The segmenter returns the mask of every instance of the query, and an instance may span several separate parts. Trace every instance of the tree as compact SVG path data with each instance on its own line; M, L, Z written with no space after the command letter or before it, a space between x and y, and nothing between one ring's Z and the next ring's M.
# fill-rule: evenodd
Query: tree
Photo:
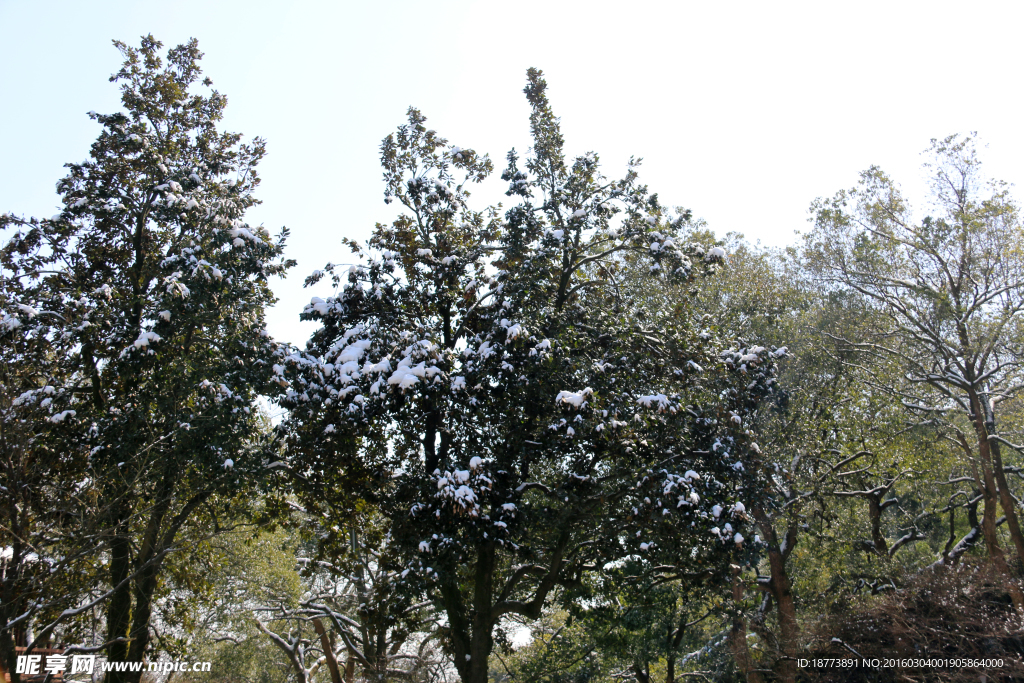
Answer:
M336 565L315 558L315 534L299 528L239 529L195 546L191 558L201 569L172 578L172 592L181 608L173 614L183 645L176 657L211 661L219 681L260 681L285 679L309 683L400 680L421 683L444 680L437 675L446 665L437 645L432 616L421 604L400 620L388 620L394 611L386 604L389 596L378 590L378 563L364 539L375 528L369 522L352 535L353 552ZM209 679L210 673L185 674L191 680Z
M593 152L566 163L559 123L550 109L541 72L530 69L526 89L534 147L522 170L514 150L502 177L520 203L501 215L498 207L476 212L468 208L468 183L481 181L492 170L489 158L453 145L427 129L418 111L381 145L386 201L398 201L404 211L391 226L378 225L368 245L349 243L359 262L344 272L331 263L307 279L310 284L328 275L341 292L327 299L314 298L302 316L322 322L306 347L278 365L288 389L286 435L291 466L310 511L346 520L361 504L374 504L386 521L398 555L387 568L398 591L427 595L447 619L441 636L464 683L484 682L496 630L509 614L535 621L559 588L570 589L610 562L637 555L651 568L696 580L729 581L731 563L748 563L757 550L747 537L745 505L761 492L759 450L746 426L774 385L774 353L766 348L723 343L713 319L686 302L662 311L634 304L619 279L628 261L643 262L651 292L673 279L694 286L723 266L724 250L677 243L689 214L670 219L658 199L638 183L634 162L621 180L605 180Z
M295 673L289 658L260 631L254 618L255 610L270 604L297 604L305 587L297 567L297 557L302 556L302 545L297 533L287 528L255 528L245 522L230 530L191 545L187 563L180 567L169 566L165 604L160 614L161 640L175 642L162 644L164 652L176 660L211 661L211 672L183 672L179 675L190 681L211 680L222 682L269 683L291 678L288 673Z
M29 646L37 623L53 620L60 612L52 602L56 596L74 601L91 587L80 577L92 575L91 561L97 545L83 523L94 506L90 504L89 487L81 485L86 471L80 443L60 438L64 426L59 419L39 420L37 403L61 405L68 397L62 389L67 375L56 365L46 327L53 314L41 313L27 302L24 284L1 271L0 308L4 313L0 329L0 550L0 652L5 670L18 682L14 648Z
M310 680L317 669L328 669L335 683L343 676L347 683L354 681L357 670L364 681L385 681L397 678L425 683L436 679L436 673L446 665L437 648L437 620L429 602L413 602L389 580L387 567L391 553L390 540L370 515L354 521L349 528L347 548L342 553L332 553L332 562L309 557L298 557L303 580L303 591L299 599L271 597L253 610L259 628L291 661L301 680ZM292 631L288 637L274 626L288 624ZM324 530L312 519L316 536L323 536ZM310 625L317 635L312 639L308 633ZM309 653L322 653L314 660Z
M6 283L16 283L22 314L35 322L31 327L7 325L12 344L28 338L46 341L51 384L26 394L21 402L35 411L35 421L61 425L62 438L76 455L98 502L92 530L100 544L92 558L106 564L106 647L110 661L142 661L148 650L154 597L161 583L161 569L182 529L201 516L215 529L232 496L267 477L257 397L278 391L271 368L279 350L264 330L264 309L275 300L266 281L292 265L281 259L286 231L274 242L263 228L243 223L244 212L258 201L256 166L266 151L262 139L242 144L240 135L217 130L227 100L217 91L198 92L201 56L195 40L167 51L166 63L160 56L161 43L147 35L137 49L115 41L125 61L111 80L121 85L123 113L89 115L103 127L86 162L68 165L69 173L56 186L64 204L60 213L47 220L2 217L0 227L16 231L1 251ZM139 680L139 673L112 672L107 680ZM59 626L60 617L39 632L38 639Z
M842 586L870 585L873 591L892 588L898 562L920 566L921 552L908 553L920 539L936 541L930 506L928 477L944 454L927 425L908 424L908 415L889 394L864 385L855 350L835 338L858 339L858 330L869 324L873 313L861 306L859 298L821 290L794 250L774 251L747 244L737 235L726 236L730 267L700 290L699 299L734 334L759 344L789 347L777 378L784 391L770 411L761 411L755 427L767 463L774 469L762 504L748 506L765 545L755 581L748 583L761 599L746 603L749 628L758 636L760 668L772 668L778 680L796 681L802 617L799 606L809 615L829 610L850 592ZM872 364L876 378L891 373L894 362ZM800 544L814 546L814 553L794 552Z
M787 562L795 546L800 523L799 492L795 491L789 468L799 462L799 451L806 447L807 439L794 438L796 428L804 427L813 413L809 406L793 406L794 393L801 400L808 392L817 399L819 390L829 391L835 388L834 383L794 382L792 367L806 351L801 343L808 338L800 329L809 307L809 298L791 261L783 254L757 248L744 242L741 235L729 234L726 243L730 258L730 268L699 293L702 304L713 311L730 334L763 345L785 348L788 361L780 368L779 381L783 388L769 410L760 411L754 425L773 474L767 479L765 495L750 506L750 512L764 545L762 561L750 586L763 594L757 610L746 610L746 600L735 599L736 609L747 611L747 626L759 635L763 644L762 656L775 657L771 665L780 681L795 681L798 631L795 601ZM778 633L771 633L766 624L774 606ZM734 634L736 643L747 634L743 632Z
M902 400L908 410L944 422L955 436L973 470L974 483L983 496L982 536L992 561L1007 577L1010 572L997 536L997 506L1001 506L1018 560L1024 561L1024 542L1000 447L1005 442L996 430L995 411L1000 403L1016 396L1022 387L1021 360L1022 356L1021 311L1024 305L1024 237L1018 211L1005 184L983 179L973 137L951 136L931 144L932 202L925 217L917 221L895 183L876 166L862 173L859 187L814 203L815 229L807 236L805 255L823 285L861 295L879 322L868 339L848 341L868 357L892 357L900 362L906 381L897 383L877 382ZM1013 581L1008 584L1018 609L1024 609L1024 596Z

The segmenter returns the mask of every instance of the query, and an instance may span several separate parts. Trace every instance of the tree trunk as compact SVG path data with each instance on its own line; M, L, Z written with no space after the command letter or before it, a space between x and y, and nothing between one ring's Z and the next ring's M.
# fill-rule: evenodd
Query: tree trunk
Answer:
M943 555L943 564L954 568L959 562L962 555L975 546L981 533L981 524L979 520L977 512L978 503L976 500L972 502L969 501L966 506L970 530L959 543L955 545ZM951 512L951 522L953 519L952 510Z
M127 526L128 512L121 503L116 513L114 529L115 535L111 542L110 571L111 586L116 587L107 604L107 619L106 636L108 640L122 639L111 643L107 649L109 663L127 661L128 645L127 639L131 617L131 584L125 581L131 572L131 552ZM109 671L106 676L106 683L127 683L129 673L121 671Z
M978 449L983 478L984 514L982 521L982 532L992 561L998 571L1005 577L1007 589L1017 611L1024 614L1024 595L1010 570L1003 551L998 542L996 526L998 488L993 470L992 453L985 423L985 412L979 394L972 388L968 393L973 414L971 418L978 436Z
M140 574L132 582L135 600L127 659L132 662L143 662L148 647L152 614L153 599L157 589L160 569L162 565L162 558L157 559L162 549L161 544L173 538L173 531L168 539L161 532L173 498L176 480L179 475L173 462L169 458L165 464L160 495L152 510L135 564ZM125 680L129 683L140 683L142 676L142 670L127 673Z
M675 683L676 677L675 678L676 651L681 643L687 627L685 610L679 620L679 625L674 634L670 632L670 636L668 652L665 683Z
M127 660L133 662L144 662L150 635L150 624L152 613L153 598L158 584L159 562L146 568L134 582L135 606L132 616L132 625ZM143 675L141 670L127 673L126 680L130 683L139 683Z
M1004 469L999 441L993 438L996 434L995 416L990 399L986 396L983 401L985 412L985 418L983 426L985 444L990 448L993 469L999 493L1000 503L1006 517L1006 524L1017 554L1018 562L1024 568L1024 540L1016 512L1016 502L1011 493ZM979 433L979 440L983 435Z
M22 566L23 550L20 538L22 531L20 527L17 507L12 496L10 502L11 535L12 539L10 548L11 552L9 564L0 564L2 571L2 592L0 592L0 608L4 626L17 617L25 601L16 599ZM0 632L0 658L12 683L20 683L21 676L16 670L16 641L15 636L10 629L6 628Z
M492 631L494 623L493 610L496 549L494 541L486 541L479 546L475 564L471 608L467 611L457 577L453 575L446 576L441 586L441 593L448 621L448 639L452 649L453 661L461 683L489 683L488 664L493 645Z
M14 641L10 630L4 630L0 632L0 659L2 659L2 665L0 665L0 674L5 672L10 678L10 683L20 683L21 677L16 668L16 653Z
M998 541L996 526L996 514L997 510L996 487L990 460L986 458L990 453L987 444L987 437L984 452L979 447L979 457L975 459L963 434L957 433L971 465L974 478L982 495L984 510L981 522L981 532L991 561L995 567L1004 577L1008 591L1015 608L1019 612L1024 613L1024 597L1019 586L1012 576L1003 551ZM981 467L980 473L977 464L980 463ZM979 403L977 409L981 408Z
M792 527L787 531L785 551L780 545L774 526L762 509L754 508L754 515L759 528L767 543L769 564L771 576L768 588L776 605L780 633L779 646L782 657L776 662L775 669L779 681L783 683L795 683L797 674L796 662L799 644L799 631L791 582L786 569L786 558L796 542L796 530Z
M871 523L872 542L875 554L886 558L888 554L888 545L881 531L881 515L883 510L882 499L887 492L887 490L880 493L871 493L866 496L869 503L869 516Z
M467 620L457 577L453 575L453 569L449 569L442 581L440 588L446 616L448 617L448 634L453 656L453 662L462 683L469 683L471 674L469 663L472 659L470 636L470 626Z
M955 517L956 507L950 505L949 510L949 537L942 551L942 563L949 566L950 560L949 554L956 542L956 530Z
M337 660L335 656L332 644L320 618L314 618L312 621L314 628L320 639L321 645L331 677L332 683L343 683L339 669Z
M492 631L493 627L492 613L494 574L496 554L496 548L493 541L488 541L481 547L477 560L473 605L471 647L469 666L470 678L462 683L487 683L489 656L493 647Z
M982 521L982 533L991 560L996 568L1005 578L1006 586L1014 605L1018 612L1024 613L1024 596L1012 575L1004 553L998 542L996 524L996 502L993 494L994 482L991 469L983 463L983 467L985 479L984 483L988 493L984 497L984 511Z
M732 565L733 570L732 585L732 593L734 612L733 623L729 638L731 649L737 666L742 673L747 683L764 683L760 672L755 670L754 663L747 642L747 632L746 621L743 614L743 607L744 587L741 578L741 568L737 565Z

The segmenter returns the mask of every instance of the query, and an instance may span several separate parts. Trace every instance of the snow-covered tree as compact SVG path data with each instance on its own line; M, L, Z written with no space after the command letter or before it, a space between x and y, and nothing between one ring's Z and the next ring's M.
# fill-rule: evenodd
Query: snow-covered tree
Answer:
M266 151L262 139L242 144L240 135L217 131L227 99L200 79L200 53L194 40L159 55L162 45L149 35L137 49L116 41L125 63L110 80L120 84L124 111L108 115L89 113L102 129L86 161L68 165L69 173L56 185L64 207L50 219L0 217L0 227L12 235L2 250L5 294L3 305L2 342L7 349L32 342L46 346L44 367L25 377L17 402L25 418L67 447L95 504L86 532L97 544L90 556L106 575L106 590L95 599L105 608L107 653L111 661L141 661L147 652L154 597L161 583L161 567L182 529L198 516L223 515L223 502L268 476L257 442L261 432L257 398L279 390L272 371L277 347L264 330L264 308L275 300L266 281L289 267L281 258L286 231L276 241L263 229L243 222L259 181L254 169ZM57 606L69 610L35 634L41 639L70 619L87 599L78 595L79 602ZM111 673L107 680L138 680L139 674ZM29 545L46 531L38 528L20 539ZM32 609L52 608L45 596Z
M534 146L522 169L514 150L502 177L519 203L502 215L498 207L476 212L469 207L469 186L491 173L489 158L453 145L426 128L418 110L382 146L386 202L399 202L402 213L391 225L378 225L368 244L348 243L359 261L346 269L330 263L306 282L331 277L339 292L328 299L313 298L302 317L322 322L303 352L296 352L275 368L289 388L283 401L291 415L283 427L308 510L341 520L368 501L386 517L397 556L386 568L398 590L429 595L446 617L442 637L463 682L485 682L495 633L509 614L535 620L560 588L572 590L585 574L627 557L641 558L651 570L696 579L730 581L729 563L748 561L758 545L747 527L746 505L761 493L758 449L747 426L762 397L773 390L773 350L723 343L714 320L685 300L670 308L648 307L622 284L622 269L641 263L652 294L668 279L696 286L725 263L725 251L685 243L688 212L674 218L639 181L634 162L619 181L603 178L594 152L566 161L558 120L550 109L541 72L530 69L526 88Z
M15 668L15 646L25 646L38 626L62 611L55 605L48 606L43 598L77 595L82 587L81 575L90 571L89 555L97 545L83 530L82 520L89 510L88 487L81 484L85 473L84 458L80 457L82 443L67 437L60 410L48 415L49 419L38 419L40 403L44 409L66 397L56 389L62 386L67 370L54 364L50 340L36 328L53 315L27 304L25 284L1 272L0 309L8 313L0 329L0 655L5 669L12 672L16 683L19 676Z

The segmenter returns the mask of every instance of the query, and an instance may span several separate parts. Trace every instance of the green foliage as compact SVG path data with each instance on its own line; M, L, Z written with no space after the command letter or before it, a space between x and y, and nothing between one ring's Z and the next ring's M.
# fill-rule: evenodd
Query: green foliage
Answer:
M88 155L57 184L62 210L49 220L0 215L0 569L0 658L12 670L16 645L87 641L115 661L168 657L213 661L213 681L322 683L331 679L416 682L649 683L698 676L723 681L797 680L796 657L808 647L825 652L834 632L866 651L875 646L863 627L902 644L955 643L968 629L1012 650L1011 606L1024 610L1024 592L1002 549L1009 542L1024 562L1017 499L1024 425L1024 227L1007 185L983 178L973 136L934 140L930 151L931 200L917 214L891 177L871 166L856 187L813 203L814 227L798 249L765 250L732 233L719 238L685 209L670 211L639 179L637 159L617 179L606 178L593 151L569 160L541 71L526 72L532 148L522 157L512 149L501 174L512 206L473 207L470 191L495 171L491 158L438 136L417 109L380 146L385 198L400 214L363 244L344 238L356 264L313 271L305 285L329 280L334 295L311 300L300 316L319 325L302 351L277 345L265 332L264 313L274 300L267 278L285 273L284 238L243 222L256 197L265 142L218 130L227 101L202 74L195 40L167 51L150 35L136 48L120 42L122 112L89 115L102 128ZM258 406L277 399L290 413L275 427ZM108 675L110 683L140 680L124 673Z
M502 176L521 203L506 211L468 209L466 186L491 170L487 157L453 146L425 128L419 111L382 144L387 199L399 201L406 211L390 226L379 225L367 246L349 244L362 262L350 268L341 292L327 300L313 299L303 316L322 322L303 353L286 359L284 374L291 386L283 402L292 412L285 428L294 470L304 473L303 499L310 508L339 520L351 518L363 499L379 508L389 530L387 558L397 593L428 596L448 618L441 635L463 681L483 681L496 627L508 614L536 620L559 587L571 590L589 573L629 555L710 581L720 580L729 561L749 562L757 545L738 534L746 520L740 503L758 497L760 471L758 448L746 426L774 385L771 349L740 345L726 350L714 320L687 302L666 311L646 306L620 285L619 274L632 267L645 270L640 288L655 291L673 281L693 288L720 269L724 251L684 242L687 213L673 218L639 182L634 163L621 180L609 181L600 174L597 155L588 153L567 164L539 71L528 72L534 147L523 172L514 151ZM337 269L330 263L309 282L329 273L342 285Z
M267 606L280 604L297 607L304 592L295 556L302 554L300 541L295 534L280 528L272 532L253 533L246 529L220 535L197 547L189 559L189 568L181 567L171 580L182 603L178 609L164 609L164 620L185 636L179 651L182 659L211 662L211 673L185 673L185 680L212 680L225 683L268 683L272 681L293 680L292 664L257 627L255 619L267 616L256 611ZM205 577L205 585L198 590L181 585L179 578L190 581L196 575Z
M217 495L222 506L267 477L257 398L277 393L271 369L278 348L264 330L264 309L275 301L266 278L283 273L290 263L281 259L286 231L275 242L264 229L243 223L244 212L256 203L256 166L266 151L262 139L243 144L239 135L216 130L227 100L217 91L198 91L200 53L194 40L159 57L160 43L146 36L138 49L116 42L126 61L111 80L121 85L123 112L89 115L103 127L85 162L68 165L68 175L57 184L64 208L50 219L0 217L0 227L13 233L0 252L7 297L3 326L3 344L45 346L39 369L16 402L32 413L32 420L83 472L78 494L92 506L79 518L79 532L93 544L80 552L105 563L106 578L90 571L82 591L94 589L106 611L110 658L141 660L147 650L149 623L165 557L178 549L177 535L199 517L215 529L224 510L210 505ZM43 600L37 608L77 609L81 593Z

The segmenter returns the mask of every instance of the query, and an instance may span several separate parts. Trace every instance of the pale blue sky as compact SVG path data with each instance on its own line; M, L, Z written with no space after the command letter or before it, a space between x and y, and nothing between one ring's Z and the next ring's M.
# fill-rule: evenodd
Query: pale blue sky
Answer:
M276 289L282 300L268 320L275 337L301 344L311 330L296 317L311 293L300 288L304 275L328 261L347 262L340 237L365 238L376 221L388 220L376 154L380 139L402 122L409 104L422 109L431 125L455 144L490 153L500 170L507 149L528 147L528 112L522 91L527 66L543 68L571 151L600 152L608 175L620 175L630 154L645 158L640 177L669 204L689 206L720 233L735 230L774 246L793 242L793 231L805 228L809 201L855 183L858 172L874 162L893 173L912 193L920 190L919 154L932 138L976 129L989 147L983 154L989 174L1018 184L1024 175L1024 138L1019 109L1024 64L1018 51L1024 4L1017 2L629 2L242 2L61 2L0 0L0 211L49 216L58 202L53 188L67 161L84 159L98 129L84 113L118 108L117 89L106 79L120 64L112 39L135 43L149 31L169 47L194 35L205 53L204 70L229 100L226 128L269 140L260 195L265 203L249 215L250 222L293 229L289 252L300 264ZM484 202L504 200L503 185L496 178L477 195Z

